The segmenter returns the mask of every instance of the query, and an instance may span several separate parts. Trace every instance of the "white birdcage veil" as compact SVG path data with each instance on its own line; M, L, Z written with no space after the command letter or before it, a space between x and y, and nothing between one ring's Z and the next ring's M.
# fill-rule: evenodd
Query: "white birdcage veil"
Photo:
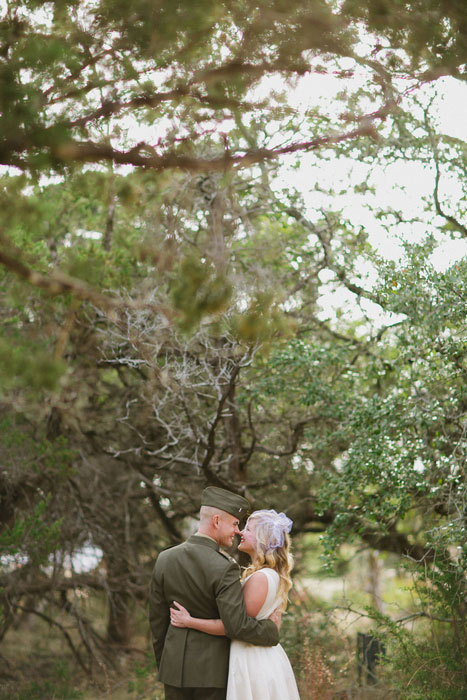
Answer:
M265 544L268 549L276 549L284 546L286 534L291 532L293 521L289 518L283 512L279 513L272 509L268 509L254 511L250 517L256 523L257 531L259 526L265 538Z

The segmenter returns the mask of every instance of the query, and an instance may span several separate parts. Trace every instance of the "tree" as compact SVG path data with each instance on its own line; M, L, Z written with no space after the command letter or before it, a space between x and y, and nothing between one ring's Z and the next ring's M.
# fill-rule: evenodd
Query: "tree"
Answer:
M66 638L81 665L89 670L112 646L129 646L133 606L144 606L149 569L159 549L181 539L207 482L248 494L254 505L284 508L295 520L295 534L320 531L331 549L347 538L412 558L416 570L426 572L439 598L439 616L462 631L465 564L463 530L464 354L465 265L438 276L428 262L435 245L434 237L411 249L402 267L384 262L370 246L368 232L339 211L337 186L319 195L327 201L309 214L298 192L277 192L277 156L307 151L317 165L333 157L338 169L352 157L370 165L408 157L433 165L433 198L426 202L427 216L419 219L438 238L463 235L464 198L448 202L440 185L448 168L454 175L466 167L463 145L441 137L409 90L444 73L462 74L464 57L459 35L463 10L450 3L432 10L442 21L445 46L439 44L439 27L419 21L424 8L414 3L386 11L384 4L334 9L324 3L270 4L228 3L100 3L10 4L4 22L3 96L9 107L2 110L4 163L11 169L2 179L2 338L0 347L2 446L6 468L1 481L4 552L11 557L1 578L4 636L21 611L46 616L56 625L63 610L76 622L77 636ZM345 81L344 57L368 72L370 82L346 97L346 117L309 111L299 118L287 104L254 96L262 78L278 73L288 78L333 67ZM345 290L362 305L361 318L324 319L320 304L328 286ZM82 588L99 593L108 603L106 634L99 633L75 593ZM100 570L84 573L64 570L87 543L103 552ZM381 43L361 58L353 12L363 17ZM375 220L409 229L409 217L375 201ZM382 326L365 317L364 302L401 317ZM141 140L130 132L138 122L160 131ZM371 181L355 185L356 196L368 196ZM423 55L414 37L418 27L429 50ZM367 115L365 101L375 102L375 88L382 101ZM370 265L376 281L370 284L361 271Z
M432 5L428 14L424 3L344 3L341 9L329 2L238 2L221 3L209 0L198 3L142 0L136 3L24 2L7 2L2 20L1 131L0 163L24 174L26 179L5 185L4 196L13 213L16 208L16 195L32 179L55 172L62 177L79 164L127 165L161 172L172 168L195 172L223 172L233 167L246 167L290 153L305 152L369 134L376 137L378 126L398 106L401 80L407 79L403 91L446 74L462 76L466 61L462 38L466 11L455 2ZM339 65L340 58L352 59L354 68L362 68L372 84L371 103L376 106L368 113L351 98L339 117L330 109L319 130L304 135L297 132L290 141L277 145L268 137L260 143L247 138L230 141L231 125L242 115L252 124L255 120L299 120L299 114L276 97L273 87L263 99L251 91L273 75L289 81L310 72L334 71L329 60L336 59L335 73L344 79L350 72ZM7 225L3 230L0 262L22 278L53 293L72 291L76 296L97 299L96 292L57 269L41 274L16 241L10 242ZM110 177L105 202L106 247L110 245L115 199ZM371 44L366 48L360 41L359 30L366 30ZM207 151L198 147L208 133L213 137Z

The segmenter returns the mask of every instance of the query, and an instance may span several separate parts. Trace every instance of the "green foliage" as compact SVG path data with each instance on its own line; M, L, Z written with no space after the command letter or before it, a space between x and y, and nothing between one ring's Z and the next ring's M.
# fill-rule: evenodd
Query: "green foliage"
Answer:
M76 450L70 447L67 439L63 434L52 440L43 435L37 435L32 438L27 432L24 424L17 416L7 415L0 420L0 447L5 450L4 459L5 465L13 469L31 465L33 471L51 474L54 479L64 478L72 472L72 463L77 454Z
M233 334L246 344L262 343L265 348L269 347L270 342L275 339L293 336L295 324L292 319L287 318L272 292L258 292L250 302L246 310L241 313L234 313L230 325Z
M212 264L205 260L190 256L181 261L180 268L171 288L171 299L174 307L180 314L178 324L182 330L187 331L193 330L204 316L218 312L226 308L232 293L232 286L224 274L217 272Z
M351 649L349 641L330 614L311 598L302 595L293 599L283 619L281 627L281 642L291 662L300 692L300 697L304 700L331 697L344 678L347 686L353 682L349 668L354 666L353 649Z
M465 695L467 688L467 676L464 662L467 649L467 640L463 629L448 627L449 620L441 621L430 619L430 612L421 624L412 631L375 610L368 607L367 611L377 624L372 633L384 641L386 648L384 663L385 668L395 689L403 700L421 700L428 697L434 700L457 700Z
M57 548L60 538L61 520L48 525L46 518L50 504L50 498L46 498L36 505L31 514L23 518L17 518L11 528L7 526L0 535L0 555L20 559L27 557L29 563L34 566L45 564L49 555Z
M393 517L404 516L412 506L414 496L436 507L444 497L454 503L463 491L458 439L463 441L454 417L464 412L465 398L464 332L465 284L461 268L438 276L424 263L424 274L420 276L420 256L417 251L408 265L404 268L405 282L397 275L403 298L391 303L391 290L387 308L407 316L388 348L387 355L375 360L368 376L376 390L369 395L354 396L346 408L349 416L339 430L339 437L344 437L350 443L338 474L331 475L322 494L324 508L340 499L343 530L362 516L371 518L381 527ZM387 277L390 291L395 271ZM463 533L459 531L456 536L462 538ZM390 383L382 383L385 377Z
M157 667L154 658L153 654L147 656L146 664L139 664L134 667L131 679L128 680L128 693L132 695L137 695L137 697L142 697L147 689L154 686L154 677L157 671Z
M395 646L391 653L388 665L395 687L399 690L402 700L424 700L428 697L433 700L457 700L465 695L467 688L467 681L465 669L465 659L467 652L465 644L461 648L453 644L452 633L445 629L435 627L430 631L425 632L426 636L419 633L415 635L406 634L403 644Z
M467 64L467 52L461 38L461 30L467 20L467 12L464 4L455 0L441 5L434 0L413 0L409 2L386 0L364 0L346 0L342 10L354 16L361 17L370 31L378 32L382 31L387 35L392 46L402 48L411 58L414 65L418 67L423 60L432 68L442 66L453 72ZM398 61L395 55L393 61Z
M19 345L0 339L0 375L4 388L8 389L12 386L18 385L23 388L37 393L43 390L52 391L56 389L66 369L65 363L61 360L57 360L45 350L39 350L37 344ZM15 322L14 317L11 322Z
M30 680L26 683L16 684L16 688L13 684L6 684L6 694L4 695L0 685L0 700L82 700L85 696L84 692L73 687L75 684L69 664L67 662L57 661L49 679L44 679Z

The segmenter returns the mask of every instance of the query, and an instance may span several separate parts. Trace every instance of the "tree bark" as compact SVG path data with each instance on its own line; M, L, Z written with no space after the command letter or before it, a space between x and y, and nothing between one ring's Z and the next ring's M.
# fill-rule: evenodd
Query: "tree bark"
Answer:
M107 577L109 584L109 592L108 596L109 606L107 625L107 641L112 645L123 646L127 646L131 640L132 632L132 625L131 625L133 602L132 598L129 592L121 588L113 587L113 584L119 581L127 583L130 573L126 562L112 557L107 559Z

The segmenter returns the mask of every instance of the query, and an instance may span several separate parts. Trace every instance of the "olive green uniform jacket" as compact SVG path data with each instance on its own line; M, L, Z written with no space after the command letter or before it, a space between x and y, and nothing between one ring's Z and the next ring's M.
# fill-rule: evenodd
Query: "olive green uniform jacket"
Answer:
M159 679L166 684L178 687L226 687L227 683L230 643L231 638L262 646L275 646L279 640L277 626L270 620L259 621L247 615L244 602L237 564L219 551L218 545L209 538L193 535L184 543L163 551L159 554L153 572L150 589L149 614L154 650L159 671ZM193 629L173 627L170 623L170 607L174 600L185 606L192 616L207 619L222 619L227 636L214 636Z

